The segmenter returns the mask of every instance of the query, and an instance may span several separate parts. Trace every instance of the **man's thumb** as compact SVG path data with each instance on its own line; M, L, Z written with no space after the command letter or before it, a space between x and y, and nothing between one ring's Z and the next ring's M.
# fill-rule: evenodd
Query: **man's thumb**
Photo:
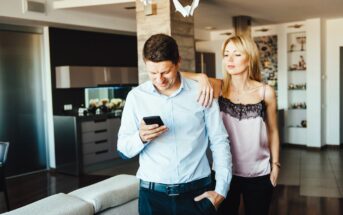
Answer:
M194 201L200 201L207 196L206 195L205 193L202 194L194 198Z

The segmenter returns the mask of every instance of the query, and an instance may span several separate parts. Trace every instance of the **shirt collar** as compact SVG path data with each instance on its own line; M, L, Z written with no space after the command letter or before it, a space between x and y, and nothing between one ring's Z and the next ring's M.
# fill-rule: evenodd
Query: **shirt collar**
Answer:
M179 72L180 78L181 83L179 89L178 89L169 97L172 97L178 94L183 90L187 90L186 91L190 89L189 84L188 84L186 79L182 77L180 73ZM156 93L160 95L160 94L156 89L153 84L150 80L147 86L147 90L152 93Z

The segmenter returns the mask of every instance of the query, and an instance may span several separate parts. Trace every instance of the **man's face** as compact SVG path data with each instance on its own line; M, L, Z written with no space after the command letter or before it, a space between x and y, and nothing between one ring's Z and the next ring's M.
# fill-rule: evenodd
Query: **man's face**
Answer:
M173 64L172 61L168 61L154 62L146 60L146 67L149 77L153 84L159 92L163 94L164 93L178 89L180 81L178 73L179 68L179 64Z

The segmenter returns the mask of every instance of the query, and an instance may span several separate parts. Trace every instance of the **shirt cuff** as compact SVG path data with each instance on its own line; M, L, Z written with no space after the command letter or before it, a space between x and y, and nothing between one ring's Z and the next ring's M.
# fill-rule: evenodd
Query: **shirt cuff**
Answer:
M133 135L128 141L129 142L126 142L131 144L126 144L123 146L125 149L124 151L120 151L127 157L131 158L135 156L141 152L144 148L146 144L143 143L139 135L139 131Z
M226 183L222 181L217 181L216 183L215 192L216 192L221 195L225 198L226 198L227 194L228 193L230 184Z

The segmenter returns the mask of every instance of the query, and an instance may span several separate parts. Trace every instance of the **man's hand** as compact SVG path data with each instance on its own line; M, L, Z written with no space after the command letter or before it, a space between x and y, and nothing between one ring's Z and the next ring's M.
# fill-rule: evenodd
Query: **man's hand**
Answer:
M200 84L199 89L198 98L197 100L199 104L205 107L210 107L212 103L213 99L213 88L206 74L201 74L201 76L198 80L199 84Z
M157 125L159 124L146 125L144 121L142 120L140 124L139 135L141 139L143 142L147 142L151 141L159 136L168 130L166 126L165 125L161 126Z
M194 201L200 201L205 198L208 198L214 206L216 209L217 210L219 206L224 199L225 198L216 192L214 191L207 191L200 195L196 197L195 197Z

